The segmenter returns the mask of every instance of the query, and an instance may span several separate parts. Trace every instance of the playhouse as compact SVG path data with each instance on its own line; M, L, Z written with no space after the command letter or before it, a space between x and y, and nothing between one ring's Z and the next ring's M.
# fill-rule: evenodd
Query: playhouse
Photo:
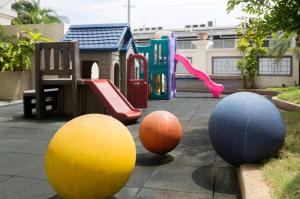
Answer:
M127 60L130 53L137 53L137 50L133 41L131 30L128 24L99 24L95 25L75 25L71 26L61 41L79 41L80 59L81 78L86 79L91 79L92 65L96 63L99 70L98 79L110 79L119 90L126 96L127 90L126 82L127 70Z
M129 56L129 51L133 53L137 52L134 44L129 26L126 24L107 24L103 25L91 25L71 26L69 30L63 38L61 42L56 42L40 43L36 44L35 60L36 64L35 70L36 75L35 79L36 91L31 93L23 97L30 98L29 102L23 105L32 108L36 107L36 115L39 119L49 112L49 109L54 112L75 117L79 115L90 113L104 113L109 114L121 121L126 123L136 121L141 115L141 110L135 109L126 98L127 88L127 82L131 83L131 81L127 81L127 59ZM99 70L98 76L93 80L91 77L93 63L97 63Z

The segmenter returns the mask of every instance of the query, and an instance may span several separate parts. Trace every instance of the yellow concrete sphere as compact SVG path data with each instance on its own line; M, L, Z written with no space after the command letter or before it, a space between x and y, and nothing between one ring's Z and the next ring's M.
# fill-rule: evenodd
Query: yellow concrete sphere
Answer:
M128 180L134 168L136 157L136 153L135 144L130 132L121 122L109 116L98 114L90 114L78 117L68 122L62 127L58 131L52 139L47 149L45 164L47 177L50 183L60 196L66 199L90 199L109 198L121 189Z

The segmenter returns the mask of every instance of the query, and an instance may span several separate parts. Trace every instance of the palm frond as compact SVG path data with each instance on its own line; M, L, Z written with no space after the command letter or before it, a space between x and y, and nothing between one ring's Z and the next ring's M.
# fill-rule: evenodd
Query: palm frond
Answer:
M288 51L288 50L292 48L293 42L295 38L295 33L291 33L285 32L284 33L278 34L274 37L274 44L269 50L269 52L271 56L275 56L277 59L281 59Z

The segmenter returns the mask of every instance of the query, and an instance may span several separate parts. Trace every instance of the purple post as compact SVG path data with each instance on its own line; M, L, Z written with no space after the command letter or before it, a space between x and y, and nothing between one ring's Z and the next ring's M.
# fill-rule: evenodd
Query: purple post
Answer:
M169 50L168 59L169 66L168 75L168 83L169 99L171 99L175 97L176 91L176 84L175 67L175 59L174 59L176 51L176 37L174 33L172 33L171 36L172 37L167 40L169 40L168 45L168 52Z

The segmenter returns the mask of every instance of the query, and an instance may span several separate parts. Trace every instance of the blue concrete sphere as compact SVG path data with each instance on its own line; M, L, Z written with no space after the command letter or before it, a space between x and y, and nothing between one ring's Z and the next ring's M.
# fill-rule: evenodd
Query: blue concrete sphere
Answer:
M264 97L254 93L244 92L240 92L228 96L221 100L216 106L213 111L209 121L209 133L211 142L216 151L224 160L233 165L239 165L249 163L259 163L279 151L284 142L285 132L285 126L280 113L273 103Z

